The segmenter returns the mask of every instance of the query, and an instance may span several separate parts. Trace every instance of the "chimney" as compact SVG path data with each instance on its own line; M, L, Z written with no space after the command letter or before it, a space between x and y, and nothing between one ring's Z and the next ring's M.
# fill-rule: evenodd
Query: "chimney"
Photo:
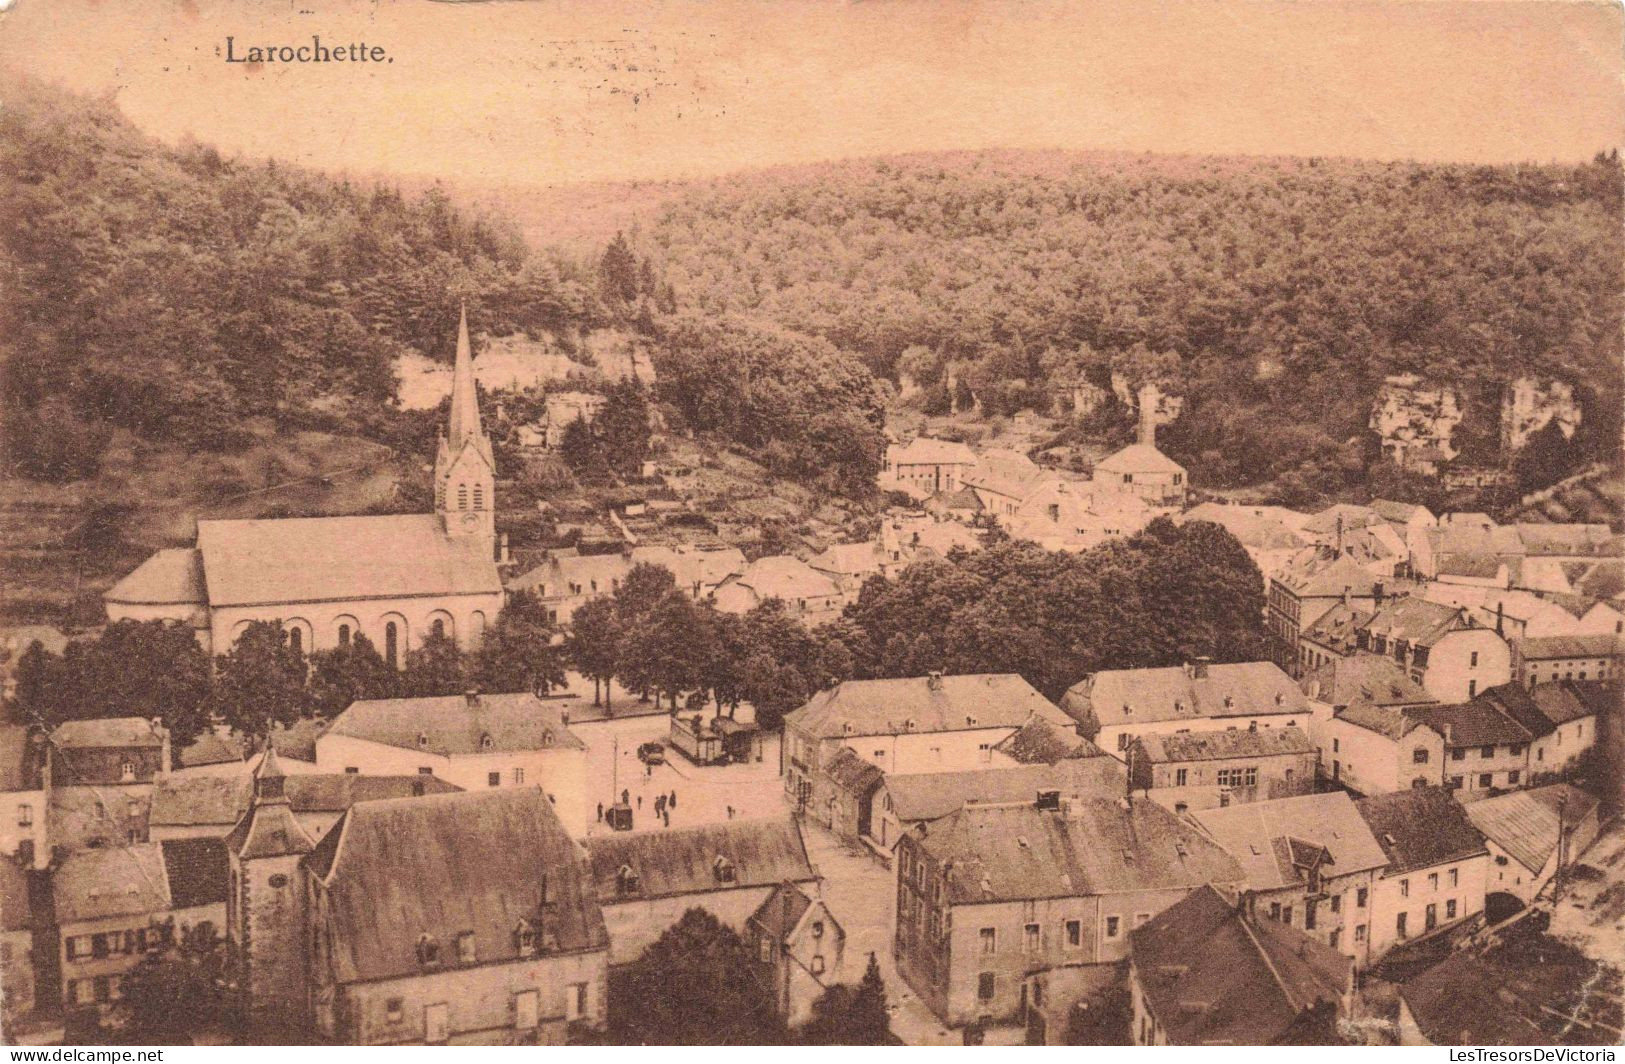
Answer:
M414 797L421 797L425 795L426 791L425 781L421 778L413 778L411 785L411 792Z
M929 690L938 691L942 689L943 673L939 670L931 670L927 676L927 686Z
M1496 610L1496 621L1495 630L1497 635L1504 637L1504 602L1498 600Z
M1156 442L1156 409L1159 392L1155 385L1147 384L1138 391L1139 411L1139 418L1137 436L1137 443L1154 447Z
M480 690L476 687L472 687L465 690L465 696L466 704L469 709L475 709L479 707L480 703Z
M1207 679L1209 667L1212 658L1206 656L1198 656L1191 661L1190 672L1193 679Z
M1447 747L1453 746L1453 724L1447 722L1444 725L1444 739Z
M1351 596L1352 586L1347 584L1343 586L1342 597L1342 605L1346 608L1350 607L1351 603Z
M151 721L151 726L160 739L160 774L167 775L172 771L172 749L170 732L164 725L161 718L155 716Z
M1340 557L1345 553L1344 520L1343 514L1339 513L1336 519L1336 554Z

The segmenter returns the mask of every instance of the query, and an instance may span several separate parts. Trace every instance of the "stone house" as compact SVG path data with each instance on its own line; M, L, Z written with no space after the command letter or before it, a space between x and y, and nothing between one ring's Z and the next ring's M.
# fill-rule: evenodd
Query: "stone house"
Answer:
M1484 839L1489 856L1486 878L1486 891L1510 895L1526 904L1534 901L1562 869L1575 864L1599 832L1599 806L1596 798L1566 783L1554 785L1462 802L1464 813Z
M44 868L50 860L50 846L46 832L46 792L43 781L43 766L46 754L44 732L19 725L0 724L0 856L11 858L24 868Z
M1363 798L1355 805L1388 858L1388 864L1375 881L1367 955L1361 966L1379 959L1396 946L1480 920L1484 908L1490 856L1483 838L1450 792L1434 785Z
M1145 735L1134 738L1126 754L1131 786L1177 813L1311 793L1315 787L1318 753L1306 730L1291 725L1278 728Z
M791 1026L801 1025L811 1018L813 1005L826 989L853 973L844 972L846 933L820 897L794 882L787 881L777 886L746 921L745 942L755 952L761 978L770 989L779 1015Z
M1157 449L1153 442L1143 441L1125 447L1096 463L1093 472L1093 483L1102 490L1112 490L1137 496L1150 506L1160 508L1183 508L1188 489L1186 470Z
M0 1016L7 1031L12 1030L20 1018L33 1011L35 1004L35 972L33 915L29 895L28 881L29 871L10 858L0 858L0 987L4 988L0 998Z
M963 443L920 436L903 445L887 446L879 481L882 490L893 488L907 490L921 498L944 492L951 493L959 490L964 474L976 465L978 460L975 452Z
M1618 636L1605 634L1579 636L1553 636L1516 639L1512 641L1514 678L1532 688L1540 684L1568 680L1612 680L1622 677L1621 664L1625 656L1625 641Z

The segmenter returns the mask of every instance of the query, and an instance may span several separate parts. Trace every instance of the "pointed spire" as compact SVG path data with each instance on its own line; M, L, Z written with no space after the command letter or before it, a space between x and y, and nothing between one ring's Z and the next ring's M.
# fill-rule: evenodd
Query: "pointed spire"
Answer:
M483 435L481 425L465 305L461 306L451 399L448 438L453 448Z
M265 752L262 761L255 774L254 793L256 801L277 800L285 800L285 772L280 768L273 745L267 736Z

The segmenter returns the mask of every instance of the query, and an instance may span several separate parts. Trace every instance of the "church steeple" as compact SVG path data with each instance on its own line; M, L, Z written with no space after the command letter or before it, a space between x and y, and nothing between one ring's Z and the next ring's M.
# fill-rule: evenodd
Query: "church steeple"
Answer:
M435 502L446 534L472 543L488 557L494 556L496 538L494 524L495 496L494 458L490 441L482 428L465 305L461 307L447 430L440 438L435 467Z
M466 303L461 308L453 377L449 423L448 441L454 449L468 442L472 438L483 438L466 312Z

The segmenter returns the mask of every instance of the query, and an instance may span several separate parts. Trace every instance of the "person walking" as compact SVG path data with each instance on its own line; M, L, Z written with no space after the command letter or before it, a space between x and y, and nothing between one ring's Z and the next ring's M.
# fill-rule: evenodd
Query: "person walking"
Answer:
M670 793L669 799L667 803L671 808L675 808L677 804L677 796L674 788Z
M643 796L640 794L637 798L637 809L641 810L643 802Z
M597 821L602 822L604 818L604 806L602 802L597 803Z

